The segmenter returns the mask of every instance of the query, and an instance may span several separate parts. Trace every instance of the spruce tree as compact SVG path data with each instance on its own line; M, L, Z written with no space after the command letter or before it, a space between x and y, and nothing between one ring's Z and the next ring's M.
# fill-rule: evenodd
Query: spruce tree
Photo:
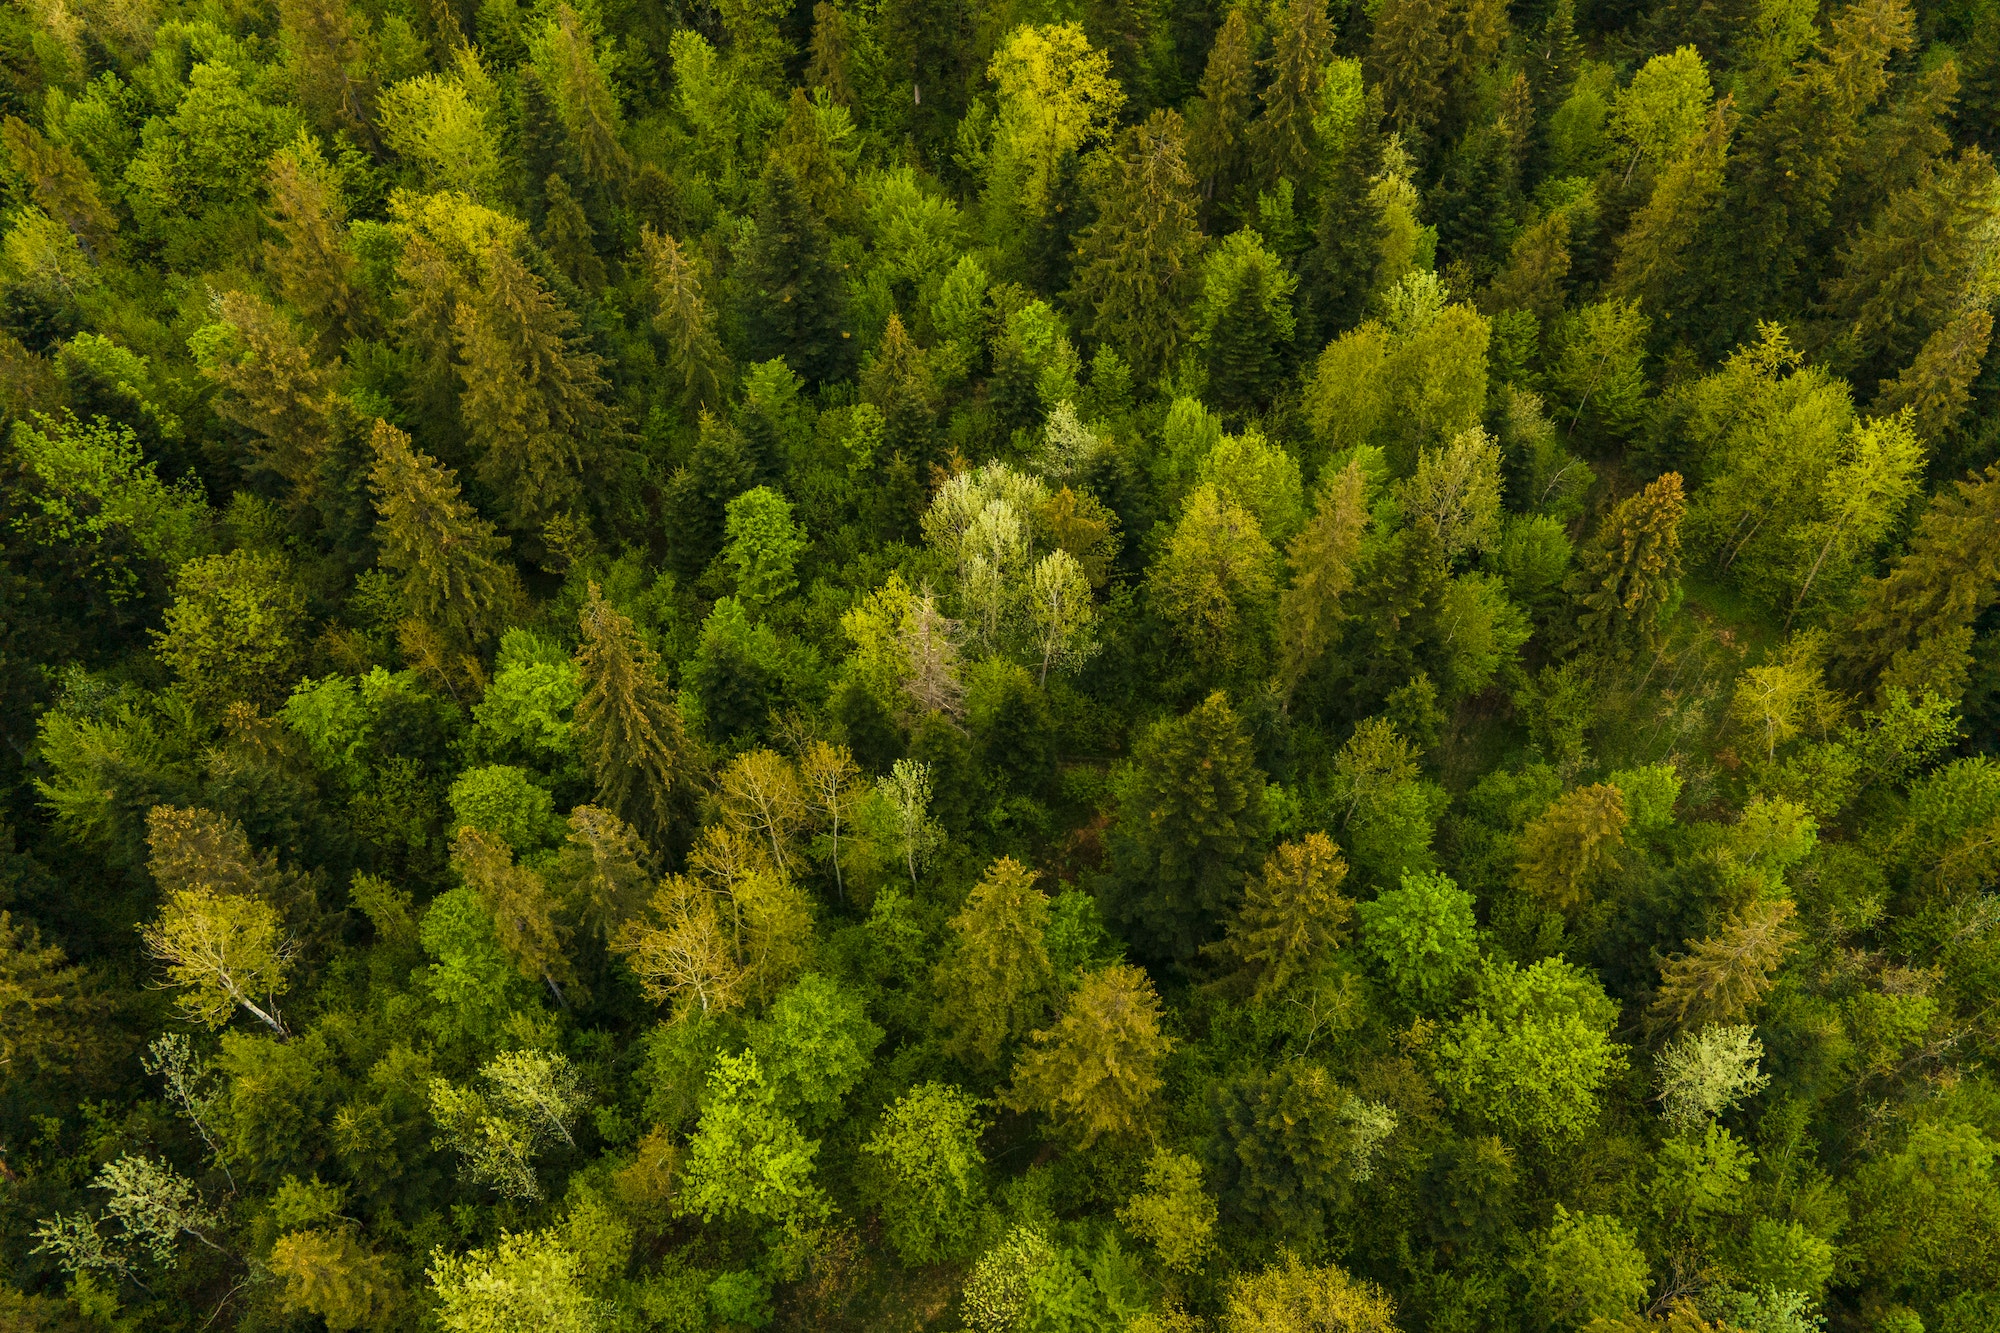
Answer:
M649 846L664 850L685 842L682 832L692 757L679 712L654 650L639 635L631 619L605 601L596 583L591 581L580 617L581 637L575 658L582 687L575 714L584 756L595 781L599 803L637 829Z
M1202 301L1196 315L1198 340L1205 356L1210 396L1224 411L1247 412L1269 404L1283 378L1296 325L1290 302L1297 281L1254 231L1237 232L1210 254L1204 265Z
M836 105L853 109L858 104L849 69L852 53L852 35L846 14L830 0L818 0L813 9L813 29L806 80L811 86L825 92L829 100Z
M1975 307L1962 309L1927 339L1914 360L1894 380L1883 383L1870 410L1875 417L1892 416L1908 407L1916 435L1935 446L1950 438L1970 404L1972 385L1979 375L1991 340L1993 317L1991 310Z
M499 559L509 543L462 498L454 472L413 447L407 434L378 419L370 441L374 459L369 479L379 517L376 533L382 567L401 574L401 594L412 615L461 642L478 643L497 632L502 618L513 609L516 591L514 572Z
M791 169L774 158L759 180L754 211L756 231L741 272L745 338L752 362L781 357L811 384L829 382L844 377L853 357L845 329L844 276L831 257L825 225L811 210Z
M1142 968L1116 963L1086 976L1071 997L1068 1008L1052 1028L1035 1034L1037 1045L1018 1061L1006 1100L1016 1109L1048 1112L1067 1138L1086 1149L1106 1135L1132 1137L1145 1129L1154 1097L1162 1086L1161 1065L1176 1043L1162 1029L1162 1010L1154 985Z
M925 353L908 334L900 316L892 313L872 361L860 376L863 401L875 406L883 418L882 439L884 446L926 473L936 459L935 428L940 396Z
M1239 185L1246 177L1246 152L1254 76L1251 34L1242 4L1231 6L1216 34L1200 84L1200 99L1190 117L1187 160L1209 210L1230 208Z
M1233 960L1258 999L1284 988L1310 970L1345 938L1354 902L1338 892L1349 870L1337 847L1327 835L1316 831L1295 842L1280 844L1265 862L1261 873L1248 881L1244 903L1215 950Z
M1078 237L1074 298L1089 312L1093 331L1116 347L1138 374L1151 376L1170 366L1188 329L1188 307L1197 279L1196 261L1204 244L1183 144L1182 121L1177 112L1162 109L1124 134L1101 168L1096 218Z
M1280 18L1269 65L1270 77L1262 92L1263 114L1257 124L1256 140L1261 178L1269 185L1289 178L1304 192L1312 189L1317 140L1315 121L1320 112L1320 95L1334 38L1325 0L1289 0Z
M375 138L373 117L380 55L368 37L366 18L358 20L345 0L278 0L279 34L297 103L318 131L329 136L342 132L371 144Z
M1686 510L1680 475L1667 472L1637 494L1622 500L1603 520L1580 558L1579 587L1582 612L1578 623L1586 643L1621 654L1649 649L1656 644L1664 615L1677 590L1680 571L1680 526Z
M1278 606L1278 684L1286 699L1331 647L1339 630L1342 598L1354 584L1357 563L1368 521L1365 478L1358 459L1322 481L1313 517L1286 550L1292 581L1280 595Z
M991 1069L1001 1065L1016 1043L1025 1039L1047 1016L1060 983L1051 966L1046 941L1050 912L1049 897L1035 886L1037 875L1009 857L994 862L949 922L957 941L937 967L932 987L939 1001L938 1022L947 1034L947 1050Z
M253 294L235 291L224 296L220 313L233 336L205 358L202 371L225 391L215 399L216 413L253 434L248 472L268 474L278 482L288 503L301 507L313 500L347 415L337 391L340 364L319 365L289 319Z
M1238 903L1246 877L1258 866L1270 823L1263 774L1256 766L1250 740L1224 694L1216 692L1184 716L1156 722L1138 744L1110 839L1115 876L1107 894L1107 914L1124 926L1136 945L1150 955L1184 963L1216 934L1224 914Z
M1301 260L1297 298L1299 342L1306 349L1322 348L1332 337L1357 325L1367 313L1369 301L1377 285L1387 227L1374 194L1383 163L1382 106L1379 90L1369 89L1355 133L1332 167L1320 195L1320 211L1313 246Z
M36 206L67 227L89 257L106 259L119 224L116 217L105 204L96 177L69 146L53 143L17 116L8 115L0 125L0 140Z
M641 231L641 244L654 301L653 325L668 342L670 370L681 380L687 401L702 408L721 409L730 372L726 355L715 332L715 314L703 294L700 276L691 260L671 235L648 228Z
M599 357L581 348L576 319L505 244L494 244L485 254L485 275L477 293L459 305L454 327L461 358L457 371L464 385L459 411L478 457L477 476L501 501L510 526L523 531L538 529L548 516L568 509L581 494L580 475L587 461L594 461L617 430L612 411L601 398L606 390Z
M264 242L264 264L280 297L315 331L321 356L328 356L362 330L362 297L357 287L358 265L347 243L346 211L336 179L314 139L303 138L273 157L267 183L271 225L278 240Z
M559 173L550 173L543 192L546 203L542 233L544 247L560 272L587 295L596 295L606 284L606 268L596 252L594 231L583 209Z
M1545 908L1569 912L1584 904L1601 879L1618 868L1628 816L1624 793L1615 785L1601 783L1567 792L1527 824L1520 835L1514 887Z

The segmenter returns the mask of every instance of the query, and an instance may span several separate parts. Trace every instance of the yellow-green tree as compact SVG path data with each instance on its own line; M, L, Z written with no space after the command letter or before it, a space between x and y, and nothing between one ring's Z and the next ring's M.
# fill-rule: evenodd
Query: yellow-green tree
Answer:
M1618 868L1618 852L1623 848L1627 814L1624 795L1618 786L1601 783L1567 792L1527 824L1519 838L1515 887L1549 909L1567 911L1587 902L1598 881Z
M1354 902L1338 892L1349 870L1336 845L1323 833L1316 832L1277 847L1265 863L1261 874L1247 882L1244 902L1216 950L1233 960L1259 999L1286 986L1312 968L1345 939Z
M154 632L157 654L171 669L191 701L213 713L238 700L262 708L282 702L295 681L305 648L305 598L286 560L277 554L240 548L227 554L201 557L182 565L175 577L175 600L163 615L163 629Z
M1116 963L1085 976L1054 1027L1035 1033L1035 1045L1017 1062L1008 1099L1017 1109L1045 1111L1074 1144L1086 1149L1103 1137L1136 1135L1145 1127L1162 1080L1159 1068L1175 1043L1161 1028L1162 1009L1150 979L1137 967Z
M376 531L381 566L400 575L402 596L413 616L459 642L478 644L497 632L500 620L515 604L518 586L514 571L499 559L509 543L462 498L454 472L415 448L407 434L378 419L371 438L374 459L369 478L379 518Z
M934 989L939 998L939 1017L952 1050L990 1066L999 1063L1006 1052L1044 1020L1058 989L1046 945L1050 906L1048 897L1035 886L1036 874L1010 858L1001 858L990 867L950 923L957 940L935 971Z
M630 618L611 606L593 581L580 616L581 635L576 660L583 689L575 714L583 751L596 782L599 802L634 826L656 849L671 846L680 831L690 766L690 743L655 650L640 637Z

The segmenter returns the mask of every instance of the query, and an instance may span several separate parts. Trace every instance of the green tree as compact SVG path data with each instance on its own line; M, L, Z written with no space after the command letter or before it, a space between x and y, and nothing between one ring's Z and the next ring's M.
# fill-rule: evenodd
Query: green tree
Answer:
M927 467L935 461L935 422L941 397L925 351L910 337L899 315L892 314L873 358L860 377L864 399L881 413L883 445L914 466Z
M1628 1315L1641 1305L1651 1285L1650 1267L1631 1230L1616 1217L1573 1213L1558 1205L1553 1223L1542 1236L1534 1264L1535 1293L1547 1318L1556 1326L1575 1327Z
M771 488L759 486L743 493L727 505L725 558L735 574L738 597L752 608L767 609L776 605L796 588L795 565L808 544L804 530L793 521L791 504Z
M567 930L558 918L557 901L543 875L529 866L516 863L513 849L496 835L466 824L458 830L452 850L452 866L479 899L493 923L499 943L525 979L544 983L559 1004L567 1004L562 985L573 980L573 971L567 951Z
M669 848L679 836L690 760L690 744L655 651L639 635L630 618L609 604L593 581L580 616L581 636L575 659L583 691L576 708L576 723L585 758L595 779L599 803L628 822L655 848Z
M0 122L0 140L36 206L70 230L89 258L107 258L118 226L117 217L104 202L97 178L69 146L53 142L15 115Z
M1309 833L1300 841L1281 844L1265 862L1261 876L1248 881L1242 906L1217 949L1231 958L1252 983L1254 995L1260 999L1310 971L1331 950L1343 942L1354 903L1337 892L1348 871L1334 843L1323 833Z
M436 1250L427 1271L437 1300L439 1325L448 1333L596 1333L600 1326L596 1302L588 1295L582 1262L555 1231L547 1230L533 1233L502 1233L497 1245L456 1256Z
M1568 435L1602 446L1628 441L1643 421L1646 407L1645 348L1650 326L1637 302L1614 299L1590 304L1558 321L1553 337L1558 349L1549 376L1552 404Z
M1961 310L1928 337L1914 359L1894 379L1882 382L1870 411L1877 416L1891 416L1907 409L1912 413L1912 424L1918 439L1936 442L1950 439L1971 402L1970 390L1985 358L1991 340L1993 317L1988 309L1970 308Z
M843 377L851 359L843 325L846 319L844 288L831 256L825 222L814 212L792 170L774 158L758 181L754 214L757 230L739 275L745 303L745 344L751 362L783 357L789 366L811 383L824 383Z
M1206 202L1221 200L1225 209L1231 206L1238 186L1246 177L1247 128L1251 109L1254 71L1251 35L1243 5L1232 5L1216 33L1199 86L1200 99L1191 112L1188 151L1189 166Z
M1257 868L1270 823L1264 776L1256 767L1250 740L1224 694L1217 691L1182 717L1154 722L1135 747L1133 766L1124 781L1118 815L1110 837L1115 879L1105 903L1107 911L1146 951L1180 961L1188 961L1215 932L1224 914L1236 905L1247 877Z
M772 1003L767 1016L752 1031L751 1046L780 1107L809 1127L826 1127L838 1119L842 1101L870 1068L873 1054L884 1033L868 1019L862 995L820 973L807 973L782 991Z
M1549 958L1522 969L1509 962L1487 963L1476 984L1473 1008L1441 1031L1429 1051L1439 1086L1454 1108L1511 1136L1553 1146L1575 1142L1597 1121L1604 1082L1624 1065L1623 1049L1609 1038L1618 1012L1594 976L1560 958Z
M680 378L687 400L705 409L720 409L730 375L728 360L715 331L715 314L703 294L701 279L695 265L672 236L647 227L641 232L641 248L654 301L653 324L667 342L672 370Z
M1625 845L1624 835L1628 820L1624 794L1617 786L1600 783L1566 792L1522 829L1518 842L1515 888L1549 909L1567 912L1587 904L1594 889L1619 867L1618 853Z
M1277 18L1269 67L1270 77L1262 91L1263 115L1256 124L1255 137L1262 179L1271 183L1288 179L1301 186L1311 186L1318 146L1315 125L1321 111L1321 95L1333 42L1333 29L1324 0L1291 0Z
M874 1190L890 1242L905 1263L913 1266L950 1260L962 1255L974 1238L983 1195L985 1159L978 1144L981 1131L980 1103L956 1087L930 1081L910 1089L884 1110L878 1126L861 1147L879 1177Z
M1196 262L1204 245L1179 113L1160 109L1119 137L1097 162L1096 217L1078 236L1074 298L1089 313L1092 331L1116 346L1139 375L1153 375L1172 363L1189 331L1189 305L1196 288ZM1241 26L1241 16L1233 11L1230 20Z
M530 44L530 56L562 124L565 139L580 160L586 180L598 188L613 192L620 190L631 170L631 158L619 140L622 128L616 93L604 68L594 38L576 9L567 3L558 3Z
M358 284L358 264L348 244L347 212L337 178L315 139L304 137L272 157L267 184L270 223L277 239L264 242L264 264L280 297L318 333L318 347L323 357L363 329L363 295Z
M284 1283L281 1301L287 1313L315 1315L324 1320L329 1333L344 1333L382 1326L398 1317L404 1295L387 1258L366 1248L351 1227L296 1229L281 1236L272 1247L270 1271Z
M150 871L166 897L158 917L141 931L148 954L165 965L170 983L181 991L177 1003L185 1018L213 1029L226 1025L239 1006L281 1038L290 1035L275 1000L289 988L289 971L296 949L269 897L275 868L253 856L240 826L203 811L158 807L149 815Z
M1685 511L1680 474L1670 472L1654 480L1638 493L1621 500L1603 520L1582 554L1577 578L1583 610L1578 623L1587 643L1623 654L1656 646L1666 613L1678 592L1680 567L1680 526Z
M1378 179L1383 174L1385 142L1380 127L1383 116L1380 90L1369 88L1356 124L1325 172L1313 247L1301 260L1298 299L1299 342L1306 347L1323 347L1330 338L1360 323L1381 281L1389 227L1376 198Z
M1473 969L1479 955L1479 934L1473 911L1474 899L1443 874L1404 874L1398 886L1355 908L1361 927L1360 948L1402 1004L1421 1015L1441 1011Z
M1189 496L1163 550L1148 571L1146 592L1149 609L1190 654L1196 669L1210 679L1229 676L1243 660L1256 661L1272 623L1276 556L1257 518L1210 486L1201 486Z
M1070 997L1067 1008L1052 1028L1035 1033L1035 1045L1017 1061L1008 1100L1019 1111L1037 1110L1049 1114L1067 1138L1086 1150L1104 1136L1126 1137L1142 1131L1162 1082L1159 1069L1175 1042L1161 1030L1162 1009L1149 977L1137 967L1115 963L1085 976Z
M162 630L155 631L156 649L192 702L213 714L238 701L267 708L288 694L304 654L305 598L284 558L262 551L239 549L224 555L202 557L182 565L175 578L175 601L164 613Z
M1283 1263L1265 1268L1262 1272L1237 1274L1229 1286L1222 1323L1223 1333L1290 1333L1309 1328L1317 1333L1396 1333L1393 1300L1376 1284L1353 1278L1337 1266L1309 1267L1295 1254L1287 1254Z
M1699 140L1707 124L1713 92L1707 67L1696 47L1686 46L1650 58L1616 98L1612 116L1614 131L1633 151L1625 174L1627 181L1641 159L1659 167L1684 153Z
M1353 586L1368 520L1366 477L1357 458L1321 481L1312 518L1286 548L1291 583L1279 595L1277 610L1279 684L1288 696L1336 642L1342 614L1342 599Z
M1698 1026L1705 1023L1731 1023L1749 1016L1775 983L1774 974L1783 963L1786 950L1798 936L1790 923L1796 909L1788 898L1754 902L1733 915L1718 933L1696 942L1687 953L1675 955L1661 963L1662 979L1650 1015L1662 1025Z
M1205 356L1211 393L1225 410L1248 411L1267 403L1281 378L1296 325L1290 301L1297 282L1256 231L1247 228L1230 235L1203 263L1201 295L1193 311L1193 339ZM1311 7L1316 0L1297 0L1300 6Z
M831 1206L814 1179L819 1142L807 1139L793 1121L778 1109L776 1092L765 1078L755 1053L719 1056L708 1077L707 1101L684 1163L684 1187L675 1202L676 1211L711 1221L718 1217L741 1218L796 1229L826 1216Z
M498 560L508 542L461 497L454 472L413 447L408 435L378 419L371 440L374 460L369 478L379 519L376 531L381 566L401 576L401 597L414 616L461 641L475 644L492 636L518 596L514 571Z
M1046 946L1050 899L1035 886L1036 875L1010 858L1001 858L989 868L950 923L958 941L937 967L932 988L939 998L940 1024L947 1032L947 1048L988 1066L999 1065L1012 1046L1026 1037L1046 1017L1059 989Z
M1203 1189L1201 1164L1196 1158L1157 1147L1147 1165L1143 1190L1133 1195L1118 1212L1119 1219L1132 1231L1150 1243L1168 1268L1180 1272L1196 1272L1214 1250L1213 1235L1218 1215L1216 1203Z

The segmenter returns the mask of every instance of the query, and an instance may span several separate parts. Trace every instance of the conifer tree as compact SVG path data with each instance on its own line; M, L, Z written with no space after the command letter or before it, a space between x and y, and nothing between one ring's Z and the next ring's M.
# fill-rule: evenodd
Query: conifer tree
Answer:
M654 299L653 325L667 340L672 371L680 378L689 401L702 408L718 409L724 404L725 386L730 374L726 355L715 332L715 314L703 295L700 275L673 236L647 228L641 231L641 243Z
M1232 5L1217 31L1200 84L1200 100L1190 119L1186 159L1205 202L1213 209L1218 198L1227 209L1246 174L1245 161L1253 88L1252 38L1243 5Z
M1921 440L1940 443L1951 436L1970 405L1972 385L1979 375L1992 337L1993 315L1987 308L1963 308L1927 339L1913 361L1893 381L1884 381L1870 410L1877 417L1894 415L1906 409L1911 412L1913 429Z
M368 38L365 18L358 23L346 0L279 0L279 37L298 104L320 132L330 135L343 131L360 141L373 143L375 135L373 119L379 52Z
M1204 264L1202 299L1195 313L1197 341L1206 355L1210 393L1224 410L1247 411L1267 403L1282 379L1296 325L1290 302L1297 281L1254 230L1238 231L1210 253Z
M1567 912L1586 902L1598 881L1618 867L1617 853L1623 846L1628 816L1623 792L1615 785L1601 783L1567 792L1527 824L1520 835L1514 887L1546 908Z
M621 190L632 169L631 157L620 142L621 124L616 97L596 52L595 43L581 16L569 3L558 3L531 48L536 68L561 121L566 138L582 167L586 182L598 189L615 193Z
M1148 570L1146 594L1149 608L1177 641L1189 651L1196 669L1214 676L1226 675L1244 661L1257 661L1269 627L1275 579L1275 554L1255 515L1221 495L1212 484L1198 487L1189 497L1163 551Z
M313 499L321 484L321 472L333 450L340 425L341 400L337 396L338 365L319 366L289 320L253 294L237 291L223 297L221 313L234 338L215 347L202 369L227 391L216 400L218 413L244 427L256 436L251 468L272 474L286 489L288 501L302 505Z
M1263 114L1257 124L1257 146L1261 176L1268 184L1289 178L1304 191L1314 186L1313 169L1317 155L1316 117L1320 114L1321 93L1334 34L1324 0L1288 0L1274 35L1269 79L1262 92Z
M607 946L642 907L649 881L644 864L651 856L634 829L610 811L590 804L574 807L568 821L570 831L556 873L567 898L566 906L587 934Z
M1247 876L1258 866L1270 819L1263 775L1255 765L1251 744L1225 695L1217 691L1185 715L1153 724L1138 745L1110 842L1116 874L1106 909L1151 954L1185 962L1214 934L1223 913L1234 906Z
M844 283L838 266L832 261L824 222L812 211L792 170L774 158L758 181L755 210L756 232L742 269L745 334L751 361L763 361L782 356L790 367L812 384L840 379L852 359L849 342L844 329Z
M679 842L689 776L690 745L656 653L638 634L630 618L608 604L593 581L580 616L581 636L576 658L583 691L575 710L586 760L596 782L599 803L632 824L654 848L668 848Z
M70 147L50 142L43 134L16 116L8 115L0 125L0 143L11 157L14 169L24 181L36 206L69 229L89 257L99 260L107 258L119 222L104 202L96 177Z
M1153 1099L1162 1085L1160 1067L1175 1043L1161 1028L1162 1010L1151 980L1137 967L1115 963L1085 977L1055 1027L1035 1034L1037 1045L1018 1061L1008 1099L1018 1110L1044 1110L1079 1147L1087 1148L1106 1135L1129 1136L1144 1129Z
M465 643L478 643L497 632L500 619L512 608L516 592L513 571L499 560L509 543L463 499L452 471L413 447L407 434L379 420L370 439L374 460L369 479L380 519L375 532L383 568L400 573L402 598L416 618Z
M1920 519L1908 549L1884 575L1863 585L1858 609L1834 644L1833 674L1841 684L1862 690L1878 680L1913 687L1927 682L1895 679L1899 662L1914 663L1929 658L1955 663L1962 680L1974 620L2000 597L2000 543L1992 538L2000 528L2000 465L1992 465L1982 475L1957 481L1936 494ZM1950 678L1951 670L1934 673L1941 680Z
M583 209L559 173L551 173L547 178L544 191L545 206L542 243L563 275L589 296L602 290L606 280L605 267L595 248L594 231Z
M1648 199L1635 215L1621 238L1610 287L1615 295L1643 299L1646 307L1670 319L1676 307L1679 284L1694 258L1688 254L1689 245L1702 233L1723 195L1734 111L1728 97L1711 109L1703 134L1663 168Z
M824 91L833 104L852 109L858 104L849 69L852 49L852 35L847 17L840 8L829 0L818 0L813 9L813 29L806 80L811 86Z
M1123 135L1101 165L1096 218L1077 238L1075 298L1090 314L1092 330L1116 347L1138 374L1153 376L1171 364L1188 329L1188 305L1197 283L1196 261L1203 245L1179 113L1161 109ZM1240 24L1240 13L1232 11L1231 19Z
M1842 251L1840 273L1827 287L1827 302L1841 360L1857 369L1857 379L1868 385L1914 358L1926 340L1964 305L1989 228L2000 206L1995 201L2000 185L1990 158L1975 146L1949 161L1924 165L1913 184L1891 196L1882 209Z
M1259 999L1281 989L1304 973L1344 939L1354 903L1338 892L1349 870L1333 841L1323 833L1313 832L1299 841L1282 843L1265 862L1261 875L1249 879L1243 904L1220 944L1212 947L1234 960Z
M1680 571L1680 527L1686 506L1678 473L1666 473L1637 494L1622 500L1603 521L1582 555L1579 576L1580 600L1584 608L1578 624L1587 643L1621 654L1649 649L1656 643L1666 611L1677 590Z
M458 829L452 852L453 867L478 897L492 919L499 942L526 980L544 983L559 1004L568 1007L562 984L571 980L571 969L565 948L565 932L556 919L556 901L540 872L515 862L514 850L497 835L468 825Z
M1329 339L1359 323L1378 284L1387 227L1374 194L1383 166L1382 104L1379 90L1369 89L1354 133L1332 166L1320 195L1320 211L1313 246L1301 260L1297 301L1300 345L1309 349L1323 347Z
M949 923L957 938L952 950L938 965L932 987L939 1001L939 1022L948 1034L947 1045L954 1053L993 1068L1046 1017L1059 989L1046 946L1050 909L1048 896L1035 887L1036 874L1008 857L994 862Z
M315 139L304 137L272 157L267 185L271 223L278 240L264 243L264 264L280 296L317 333L320 354L324 358L361 330L361 298L356 286L358 264L347 244L346 211L338 184Z
M1332 645L1338 630L1342 596L1354 585L1357 561L1368 520L1365 477L1358 460L1351 460L1348 465L1322 482L1313 517L1286 548L1292 579L1278 601L1278 682L1287 698Z
M1662 981L1649 1015L1659 1025L1695 1029L1708 1024L1738 1023L1750 1015L1775 983L1772 975L1782 964L1786 950L1797 938L1796 929L1790 924L1797 911L1789 898L1756 901L1732 916L1718 934L1700 940L1686 953L1673 956L1661 965Z
M580 473L618 429L602 395L606 389L598 357L578 346L576 318L505 245L495 244L485 253L485 275L477 294L459 305L454 327L461 358L457 371L464 385L459 411L478 455L478 478L503 500L509 524L519 530L537 530L549 515L567 510L581 493Z
M925 351L909 335L900 316L892 313L873 358L860 377L863 400L877 408L882 418L882 441L886 447L923 471L929 469L936 456L935 427L940 398Z

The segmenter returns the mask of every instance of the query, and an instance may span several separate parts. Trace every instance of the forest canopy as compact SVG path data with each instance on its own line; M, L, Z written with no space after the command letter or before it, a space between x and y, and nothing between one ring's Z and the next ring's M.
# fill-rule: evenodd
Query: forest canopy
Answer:
M682 1333L740 1329L1064 1333L1988 1333L2000 1319L2000 709L2000 7L1992 0L716 0L21 0L0 10L0 1303L23 1333Z

